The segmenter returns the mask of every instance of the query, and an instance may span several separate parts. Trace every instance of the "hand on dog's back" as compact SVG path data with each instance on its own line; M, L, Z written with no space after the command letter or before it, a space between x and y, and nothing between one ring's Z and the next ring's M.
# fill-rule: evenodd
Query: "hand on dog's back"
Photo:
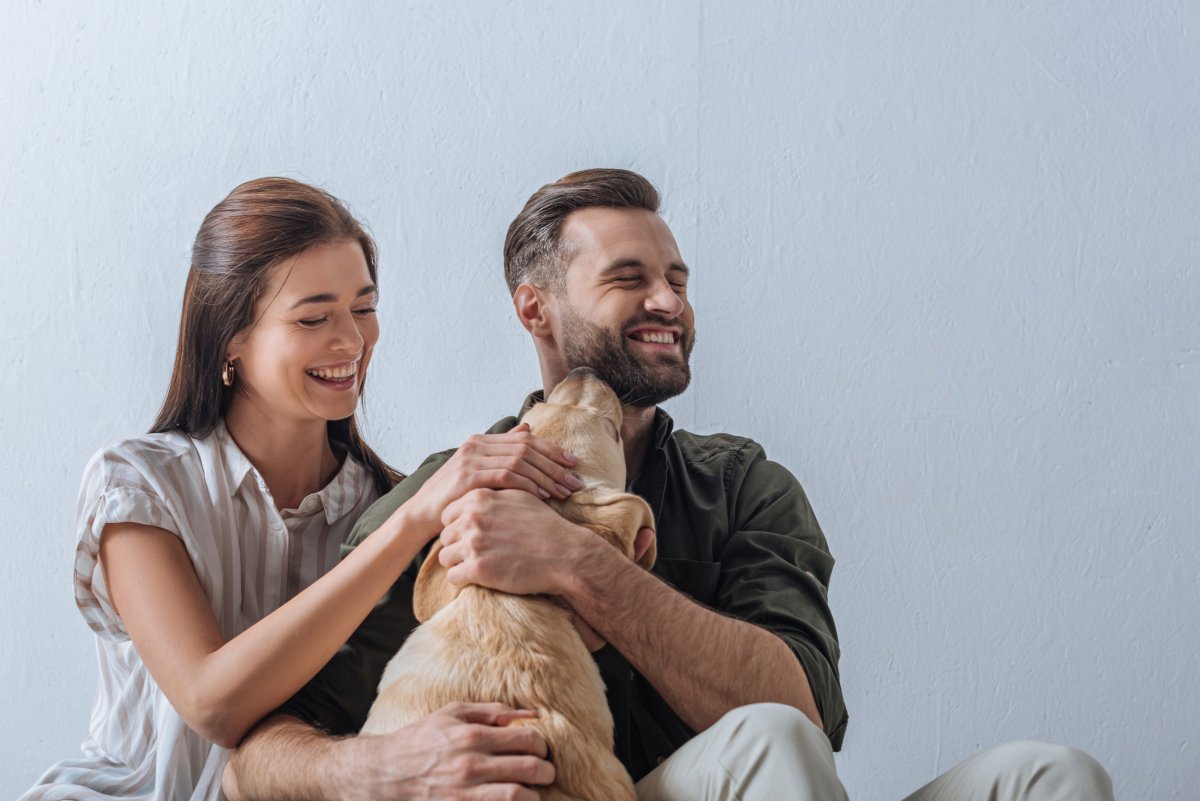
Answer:
M553 783L556 770L548 760L547 742L535 728L518 723L536 715L501 704L455 703L386 735L363 735L343 742L353 745L349 774L364 779L365 787L347 787L348 796L366 801L418 798L538 801L538 794L527 785L542 786Z

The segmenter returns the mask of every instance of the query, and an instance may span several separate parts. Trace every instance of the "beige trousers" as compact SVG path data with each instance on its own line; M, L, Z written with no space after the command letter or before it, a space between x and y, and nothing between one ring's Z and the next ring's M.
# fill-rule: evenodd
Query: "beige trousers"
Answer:
M759 704L736 709L686 744L637 784L638 801L846 801L847 795L837 776L831 748L825 734L796 709L778 704ZM1111 781L1101 766L1088 755L1070 748L1031 742L1018 742L994 747L963 762L910 796L904 801L1113 801Z

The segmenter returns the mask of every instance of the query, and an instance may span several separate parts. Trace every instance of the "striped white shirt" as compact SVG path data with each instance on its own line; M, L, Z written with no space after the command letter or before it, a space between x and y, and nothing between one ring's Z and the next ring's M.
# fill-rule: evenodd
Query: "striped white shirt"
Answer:
M208 436L199 440L177 432L130 439L98 452L87 465L80 492L74 581L77 604L96 637L99 666L98 692L81 758L65 760L50 768L20 801L56 801L68 799L210 800L223 798L219 781L229 753L188 728L149 674L112 605L98 561L99 536L108 523L133 522L159 527L179 536L192 562L223 637L230 640L285 602L337 564L340 545L361 513L378 497L369 470L349 456L330 484L305 498L298 508L278 511L261 476L221 424Z

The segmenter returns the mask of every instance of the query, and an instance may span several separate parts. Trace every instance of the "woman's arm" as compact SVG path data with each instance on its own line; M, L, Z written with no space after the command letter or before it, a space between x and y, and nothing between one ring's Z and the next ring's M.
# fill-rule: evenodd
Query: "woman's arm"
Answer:
M228 642L223 639L191 562L180 539L164 529L133 523L109 524L100 541L100 559L112 601L148 670L189 726L223 747L235 747L253 724L290 697L325 664L438 529L443 507L472 488L502 486L521 487L538 495L559 495L576 481L565 466L575 460L552 445L519 431L510 434L473 437L408 501L339 564L291 600Z
M163 529L132 523L107 525L101 538L100 557L111 599L148 670L189 726L208 739L227 748L235 747L254 723L286 700L323 666L415 556L425 541L407 531L400 513L389 520L333 570L278 609L228 642L223 639L191 562L180 539Z

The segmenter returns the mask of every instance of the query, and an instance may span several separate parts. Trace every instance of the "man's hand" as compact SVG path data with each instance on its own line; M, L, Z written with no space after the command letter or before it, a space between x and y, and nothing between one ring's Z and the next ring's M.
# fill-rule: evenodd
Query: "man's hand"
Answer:
M536 801L538 795L525 785L547 785L554 781L555 769L547 760L548 748L543 736L531 726L508 726L512 721L534 717L533 713L517 710L501 704L459 704L451 705L393 733L379 736L361 736L354 739L364 778L362 800L389 799L457 798Z
M544 504L521 492L477 490L447 507L443 517L442 548L438 559L447 569L448 580L455 585L475 584L514 594L540 594L561 595L572 574L590 560L585 557L588 548L612 548L586 529L573 525ZM572 621L588 649L594 652L605 645L605 640L576 613ZM640 559L653 543L655 531L644 527L637 534L634 546L634 561Z
M474 490L448 506L442 516L440 563L447 567L447 579L456 586L474 584L517 595L544 594L561 595L572 570L589 547L611 548L586 529L572 524L530 493L510 490Z
M538 793L528 788L553 783L556 770L548 760L548 743L534 727L512 723L537 716L499 703L481 704L456 703L391 733L332 739L291 718L274 718L246 741L225 770L222 788L232 801L304 797L341 799L345 801L403 801L407 799L469 799L473 801L537 801Z

